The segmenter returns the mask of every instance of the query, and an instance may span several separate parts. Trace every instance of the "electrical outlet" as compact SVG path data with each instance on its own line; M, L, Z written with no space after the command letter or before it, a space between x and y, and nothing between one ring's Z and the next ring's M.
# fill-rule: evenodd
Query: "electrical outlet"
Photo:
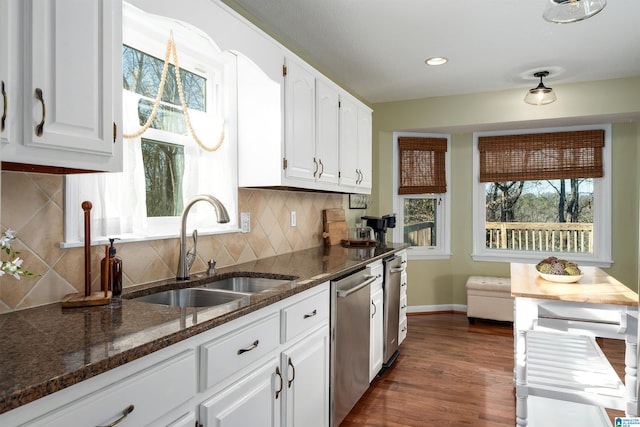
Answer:
M248 212L241 212L241 227L242 233L247 233L251 231L250 220L250 213Z
M291 211L290 214L290 223L291 227L296 227L297 223L296 211Z

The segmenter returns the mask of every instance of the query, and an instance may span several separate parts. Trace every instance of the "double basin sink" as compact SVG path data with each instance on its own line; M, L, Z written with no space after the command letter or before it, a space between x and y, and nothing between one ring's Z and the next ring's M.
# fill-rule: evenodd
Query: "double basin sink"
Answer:
M212 281L198 287L168 290L133 298L132 300L177 307L212 307L233 302L254 294L270 292L284 285L291 285L294 280L260 277L236 276Z

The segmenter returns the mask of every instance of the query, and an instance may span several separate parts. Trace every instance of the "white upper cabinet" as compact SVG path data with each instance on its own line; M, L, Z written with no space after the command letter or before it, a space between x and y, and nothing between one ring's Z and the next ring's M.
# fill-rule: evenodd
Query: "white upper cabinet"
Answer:
M3 162L9 162L63 168L102 171L118 171L122 170L121 113L121 2L114 0L91 1L69 0L50 1L46 0L8 1L8 8L16 7L18 30L24 45L17 48L9 36L8 64L14 70L19 69L22 80L11 85L17 85L14 96L22 98L22 105L10 103L13 124L22 123L22 133L12 131L9 138L3 139L2 156Z
M315 108L316 104L315 97L315 75L303 65L287 57L285 64L286 72L284 77L285 109L285 154L286 158L285 171L286 178L314 181L318 168L314 163L315 143L315 123L316 119Z
M371 146L372 134L371 110L350 96L345 94L340 99L340 185L355 193L370 193L372 181L372 150Z
M357 136L358 156L358 170L360 175L360 179L357 183L357 191L355 192L370 194L372 186L372 111L367 107L360 105L357 109L358 132Z
M18 94L18 82L19 68L15 59L19 57L18 54L22 49L22 41L18 33L19 5L18 1L7 1L3 0L0 4L0 101L0 142L4 144L14 139L18 138L19 125L16 121L17 116L14 112L20 108L21 103Z
M339 94L337 88L325 81L320 79L316 79L316 131L315 160L318 165L318 169L316 179L322 182L337 185L339 182Z

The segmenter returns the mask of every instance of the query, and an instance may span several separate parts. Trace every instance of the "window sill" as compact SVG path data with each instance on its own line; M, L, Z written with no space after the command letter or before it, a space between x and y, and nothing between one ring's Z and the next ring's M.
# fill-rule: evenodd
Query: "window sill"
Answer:
M117 238L117 244L161 240L179 238L181 234L178 232L161 235L145 235L125 234L114 236L110 236ZM204 229L198 229L198 236L214 235L219 234L238 233L242 232L240 228L234 228L219 230L208 229L202 228ZM84 246L84 242L80 241L71 241L67 242L60 242L59 247L63 249L80 247ZM91 246L105 245L109 243L108 238L102 236L97 239L92 239ZM190 238L191 234L189 232L188 237Z
M447 260L451 259L452 254L433 250L431 251L415 247L408 247L407 252L408 260Z

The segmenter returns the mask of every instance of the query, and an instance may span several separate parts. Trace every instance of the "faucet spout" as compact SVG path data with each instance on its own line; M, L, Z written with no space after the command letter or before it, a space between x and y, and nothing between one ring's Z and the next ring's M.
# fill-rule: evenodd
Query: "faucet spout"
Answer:
M191 265L187 262L186 237L186 224L189 211L194 204L200 201L207 201L213 206L216 212L218 223L228 223L230 220L227 210L221 202L213 196L204 194L196 196L188 202L183 211L181 218L180 249L180 254L176 279L179 280L185 280L189 279L189 272ZM195 247L194 245L193 255L195 259Z

